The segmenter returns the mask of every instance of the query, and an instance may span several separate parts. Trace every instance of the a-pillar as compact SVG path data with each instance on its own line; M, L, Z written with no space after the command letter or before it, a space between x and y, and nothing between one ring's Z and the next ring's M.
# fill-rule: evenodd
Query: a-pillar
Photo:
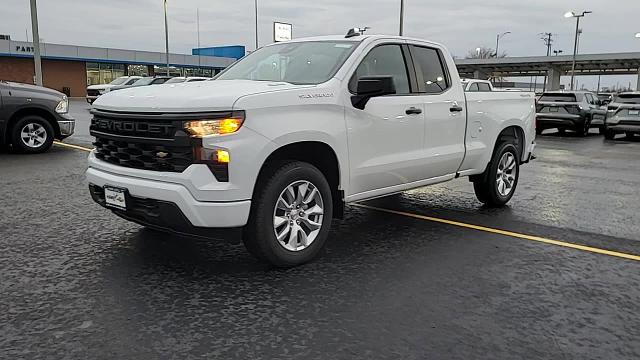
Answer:
M548 71L548 78L547 89L550 90L560 90L561 75L561 71L559 68L551 67Z

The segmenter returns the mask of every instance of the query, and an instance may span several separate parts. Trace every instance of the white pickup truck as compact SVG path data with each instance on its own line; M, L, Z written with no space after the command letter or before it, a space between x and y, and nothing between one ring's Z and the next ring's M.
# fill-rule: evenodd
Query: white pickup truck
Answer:
M211 81L143 87L106 94L95 100L90 132L96 138L86 175L93 200L125 219L160 230L210 237L220 229L239 229L247 249L256 256L277 266L292 266L309 261L317 255L327 239L332 218L340 218L347 204L468 176L473 183L478 199L489 206L502 206L512 198L518 182L520 164L530 161L535 145L534 94L503 92L464 93L452 56L442 44L396 36L365 36L353 31L347 35L300 39L266 46L240 60Z

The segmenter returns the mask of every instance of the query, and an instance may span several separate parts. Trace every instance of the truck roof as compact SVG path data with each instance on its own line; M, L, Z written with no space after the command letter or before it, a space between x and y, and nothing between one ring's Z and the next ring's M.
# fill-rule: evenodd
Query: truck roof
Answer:
M283 43L291 42L290 43L296 42L315 41L337 41L359 43L365 41L372 41L380 39L395 40L404 40L413 41L431 44L436 46L445 47L441 44L423 39L401 36L393 35L371 34L364 35L359 35L346 38L345 35L336 35L318 36L293 39ZM271 46L275 44L280 44L281 42L277 43L271 44L265 46Z

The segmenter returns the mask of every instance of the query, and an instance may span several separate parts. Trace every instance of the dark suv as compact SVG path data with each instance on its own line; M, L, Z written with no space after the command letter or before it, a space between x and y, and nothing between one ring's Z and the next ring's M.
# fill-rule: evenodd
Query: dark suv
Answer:
M640 134L640 92L630 92L628 93L622 93L614 97L613 101L607 106L607 114L605 124L605 138L610 140L614 138L616 134L625 133L627 137L632 137L636 134Z
M73 134L75 126L75 121L68 113L69 103L66 95L57 91L43 87L25 84L0 81L0 145L11 144L13 148L26 153L39 153L48 150L55 139L61 140Z
M537 134L541 134L543 130L551 128L557 128L561 133L568 129L576 132L583 137L587 135L591 127L597 127L602 135L604 131L604 121L606 114L606 110L602 108L602 104L598 97L591 92L581 91L560 91L556 92L544 92L537 103L536 130Z

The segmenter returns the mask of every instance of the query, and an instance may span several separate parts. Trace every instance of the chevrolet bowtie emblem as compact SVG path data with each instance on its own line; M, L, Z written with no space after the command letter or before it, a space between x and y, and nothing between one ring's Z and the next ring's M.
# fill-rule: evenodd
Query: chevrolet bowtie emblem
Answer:
M169 154L165 152L157 152L156 155L158 158L164 158L168 156Z

